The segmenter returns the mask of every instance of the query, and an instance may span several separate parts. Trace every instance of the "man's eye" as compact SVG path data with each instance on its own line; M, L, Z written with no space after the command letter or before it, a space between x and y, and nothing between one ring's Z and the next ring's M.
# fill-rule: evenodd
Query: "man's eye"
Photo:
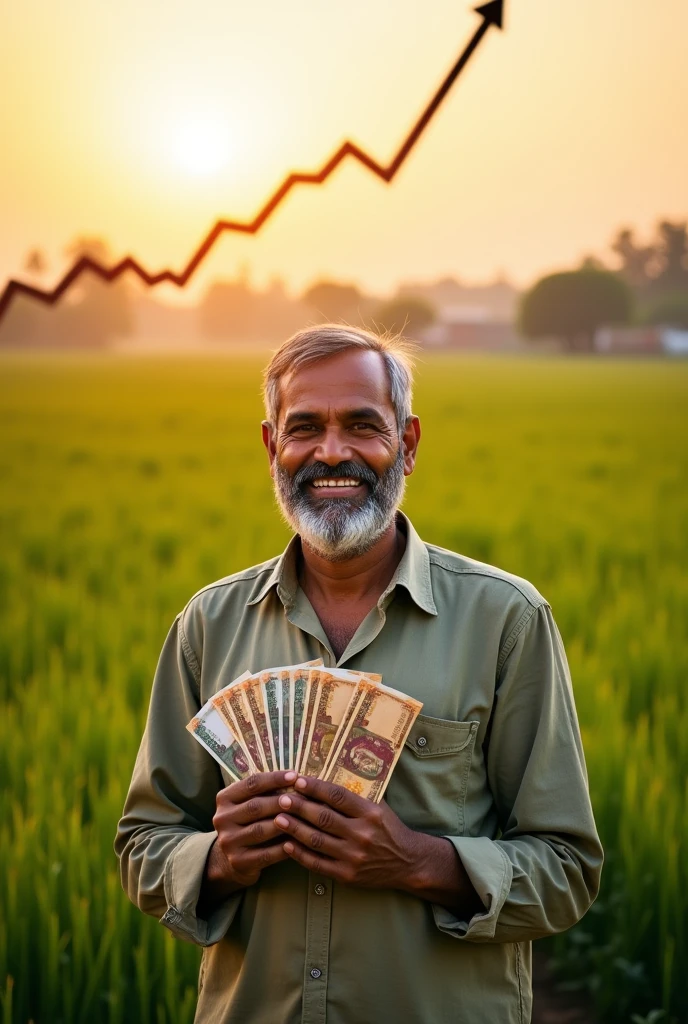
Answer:
M370 423L360 422L361 423L356 423L352 425L352 429L357 430L373 430L377 429L375 425Z
M292 433L299 432L310 432L316 429L313 424L301 424L293 427L292 429Z

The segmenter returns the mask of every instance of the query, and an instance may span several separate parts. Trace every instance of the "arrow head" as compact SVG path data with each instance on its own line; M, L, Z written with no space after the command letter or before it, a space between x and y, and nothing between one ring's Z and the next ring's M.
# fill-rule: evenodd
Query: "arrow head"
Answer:
M495 25L498 29L503 29L504 0L490 0L492 1L476 8L475 11L483 17L487 25Z

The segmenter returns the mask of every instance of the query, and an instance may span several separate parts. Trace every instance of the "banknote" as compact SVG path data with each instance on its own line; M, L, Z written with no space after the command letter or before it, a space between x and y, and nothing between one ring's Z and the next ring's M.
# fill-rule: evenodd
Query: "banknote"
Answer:
M222 717L237 740L243 747L245 759L249 768L249 775L261 770L252 757L243 737L240 727L229 703L229 692L246 680L252 677L251 671L246 671L215 693L209 701Z
M279 699L279 769L289 769L290 765L290 751L292 730L291 711L293 702L291 698L291 674L289 668L280 670Z
M274 758L275 769L283 769L287 767L289 739L289 668L274 668L262 672L259 677L268 728L270 733L269 742Z
M340 728L357 689L360 679L359 674L338 670L321 670L319 676L309 721L309 725L303 760L300 769L301 774L317 777L323 772L330 752L338 736Z
M340 742L342 738L347 732L351 718L356 709L358 694L357 692L348 706L341 723L336 737L330 748L325 764L322 769L320 774L323 779L326 775L333 757L336 753ZM346 670L349 675L357 677L357 681L364 679L371 683L377 685L382 682L382 676L374 673L366 673L350 670ZM342 671L335 669L330 671L336 673Z
M302 767L305 753L307 749L309 728L312 718L318 693L318 684L321 671L325 670L313 669L308 672L308 682L303 715L303 720L299 744L294 769L303 775Z
M310 669L323 667L322 657L310 661L280 669L281 675L281 684L282 716L280 721L281 747L283 762L279 765L285 769L293 768L297 749L298 730L300 730L303 717L305 698L305 680ZM294 681L296 673L300 673L296 687ZM298 713L298 722L295 722L295 717Z
M216 692L210 699L214 707L225 720L232 732L243 745L246 757L252 774L263 769L252 755L250 748L243 734L242 727L242 717L234 712L238 710L236 697L234 701L234 709L230 701L230 693L235 694L240 684L253 677L251 671L246 671L230 683Z
M304 711L310 684L310 671L306 668L295 668L290 671L289 697L290 705L290 726L288 768L294 768L296 761L297 755L301 748L302 738L302 732L305 726Z
M237 686L244 681L252 677L251 671L246 671L234 679L228 684L219 689L210 699L221 713L225 713L221 707L221 700L227 696L230 690ZM236 723L231 718L231 713L229 713L228 722L233 731L237 731Z
M324 668L320 658L316 662L265 669L253 675L248 671L214 694L186 726L199 743L223 766L233 781L257 772L294 768L302 774L332 780L378 803L381 799L409 731L422 705L412 698L383 684L381 675L338 668Z
M261 676L267 673L262 673L241 684L245 692L250 718L262 749L263 757L267 772L274 770L278 767L275 753L271 728L268 719L268 709L265 702L263 690L261 686Z
M281 768L279 753L281 696L281 681L279 669L269 669L259 674L258 678L261 691L262 706L264 710L267 729L269 733L267 743L274 768Z
M237 727L237 736L241 738L243 744L259 772L270 770L264 758L263 745L259 737L250 709L246 692L246 687L254 677L250 678L226 690L219 699L219 704L222 708L226 703Z
M248 758L243 746L225 719L209 699L186 727L195 738L228 773L235 782L252 773L253 767Z
M409 732L422 707L420 702L386 686L362 680L358 684L356 705L347 727L330 762L326 775L327 779L377 803L381 800Z
M271 747L274 757L275 768L280 770L290 768L293 762L291 752L293 746L291 720L292 713L291 682L291 670L305 670L322 665L322 658L301 665L273 668L263 671L259 676L268 728L270 732Z

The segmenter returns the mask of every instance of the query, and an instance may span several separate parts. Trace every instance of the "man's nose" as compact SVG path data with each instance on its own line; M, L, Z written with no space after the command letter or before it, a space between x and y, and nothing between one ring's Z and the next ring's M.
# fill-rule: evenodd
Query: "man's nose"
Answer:
M348 461L352 458L352 451L349 442L339 429L326 429L320 439L314 455L315 460L333 466L341 462Z

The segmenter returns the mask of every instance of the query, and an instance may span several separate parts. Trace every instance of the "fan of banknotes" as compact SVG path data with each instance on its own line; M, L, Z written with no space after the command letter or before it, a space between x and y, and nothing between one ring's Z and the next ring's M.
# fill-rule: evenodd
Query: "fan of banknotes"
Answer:
M319 661L304 664L266 669L254 675L248 671L213 695L186 727L235 782L253 773L283 769L334 782L374 802L380 802L410 730L423 705L415 699L382 684L381 675L326 667Z

